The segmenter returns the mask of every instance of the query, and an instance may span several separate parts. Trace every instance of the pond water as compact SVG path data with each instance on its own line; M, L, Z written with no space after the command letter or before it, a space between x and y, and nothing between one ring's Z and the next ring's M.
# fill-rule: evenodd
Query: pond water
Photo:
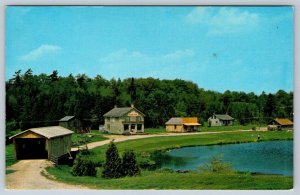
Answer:
M271 174L279 174L291 176L293 175L293 141L268 141L264 142L237 144L216 145L210 146L206 146L188 147L171 150L165 153L168 157L166 161L162 160L161 164L161 168L169 168L175 170L199 170L199 167L209 163L212 157L220 157L225 162L230 164L233 169L238 171L253 172Z

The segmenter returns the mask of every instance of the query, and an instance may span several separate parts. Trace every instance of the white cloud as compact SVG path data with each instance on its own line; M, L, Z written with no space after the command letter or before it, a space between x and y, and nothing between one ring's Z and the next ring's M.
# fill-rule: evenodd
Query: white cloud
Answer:
M194 55L194 51L187 49L185 50L178 50L174 52L167 54L163 55L162 58L168 60L177 60L182 59L188 57L192 57Z
M232 7L223 7L218 9L210 7L197 7L190 12L186 17L186 21L191 24L200 24L205 25L208 29L208 35L218 35L226 33L232 33L239 32L243 30L247 30L254 27L258 24L259 20L259 16L257 13L253 13L248 11L241 11L240 9Z
M58 52L61 48L60 46L54 45L44 44L37 48L22 56L20 58L21 61L33 61L37 60L46 55L51 54Z
M99 61L100 66L97 67L97 71L104 72L110 77L120 77L124 78L129 77L134 75L139 76L146 77L155 75L157 76L161 75L165 76L168 74L178 74L178 75L182 74L182 70L186 70L190 63L190 61L193 61L194 51L189 49L180 50L176 50L172 52L158 55L154 55L145 53L138 51L129 51L125 48L118 50L110 53L104 57L100 58Z
M115 63L113 64L119 63L130 62L134 64L138 63L143 64L153 64L156 62L160 62L160 63L173 61L179 61L185 58L191 57L194 55L194 51L189 49L181 50L177 50L173 52L156 56L151 56L147 54L143 53L139 51L129 51L125 48L124 48L111 53L110 53L105 57L99 59L100 64L106 64Z

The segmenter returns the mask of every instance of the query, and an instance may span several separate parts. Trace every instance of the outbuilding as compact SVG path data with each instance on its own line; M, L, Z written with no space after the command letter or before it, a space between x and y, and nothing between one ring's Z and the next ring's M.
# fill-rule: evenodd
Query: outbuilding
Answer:
M61 126L71 130L75 132L80 132L78 131L83 130L83 125L82 121L81 121L77 118L74 116L66 116L62 118L59 121L59 126Z
M201 124L198 123L198 118L196 117L174 117L170 119L165 123L166 127L166 131L169 132L190 132L197 131Z
M54 161L60 157L66 154L70 154L71 146L72 142L71 141L71 134L74 132L63 127L57 126L51 126L47 127L32 128L24 131L9 138L13 140L15 151L15 156L17 160L26 159L48 159Z
M211 117L209 117L208 122L209 126L224 126L233 125L234 118L227 114L213 114L213 116Z
M274 119L273 119L271 123L267 126L269 127L270 126L277 126L278 131L279 130L284 129L293 129L293 122L287 118L276 118ZM272 130L274 129L268 128L268 130Z

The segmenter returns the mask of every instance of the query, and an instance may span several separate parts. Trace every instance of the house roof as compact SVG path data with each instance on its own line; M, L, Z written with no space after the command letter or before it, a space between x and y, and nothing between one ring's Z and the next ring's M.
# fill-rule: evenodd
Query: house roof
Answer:
M65 122L70 120L74 118L76 116L66 116L62 118L58 121L62 122Z
M216 118L220 119L221 120L234 120L234 118L227 114L215 114Z
M103 115L105 117L120 117L126 114L132 110L135 110L136 111L143 116L145 116L142 112L133 107L122 107L118 108L114 108L108 112Z
M286 118L278 118L274 119L279 125L293 125L293 122Z
M200 126L201 124L194 122L190 122L186 123L188 122L183 122L183 118L177 117L172 117L172 118L168 120L165 124L168 125L178 125L182 124L188 126Z
M51 138L58 137L71 134L75 132L60 126L48 126L50 127L45 127L33 128L26 130L11 137L9 138L11 139L25 133L30 131L43 136L49 139Z
M175 125L182 124L182 118L176 117L172 117L174 118L171 118L164 124L169 125L167 124Z

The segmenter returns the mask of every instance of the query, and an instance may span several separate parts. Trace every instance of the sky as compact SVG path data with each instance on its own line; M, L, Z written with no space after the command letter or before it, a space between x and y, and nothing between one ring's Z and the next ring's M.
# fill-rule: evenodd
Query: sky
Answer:
M190 6L149 6L143 7L115 6L8 6L6 9L6 41L5 46L6 80L12 78L15 72L21 69L23 73L31 67L34 74L51 74L53 70L57 70L61 76L85 74L92 78L99 74L107 79L116 78L126 79L130 77L141 78L150 77L162 79L180 79L192 81L201 88L222 92L227 90L260 93L264 91L268 93L274 93L281 89L293 92L294 48L293 6L253 6L249 7L227 6L202 7Z

